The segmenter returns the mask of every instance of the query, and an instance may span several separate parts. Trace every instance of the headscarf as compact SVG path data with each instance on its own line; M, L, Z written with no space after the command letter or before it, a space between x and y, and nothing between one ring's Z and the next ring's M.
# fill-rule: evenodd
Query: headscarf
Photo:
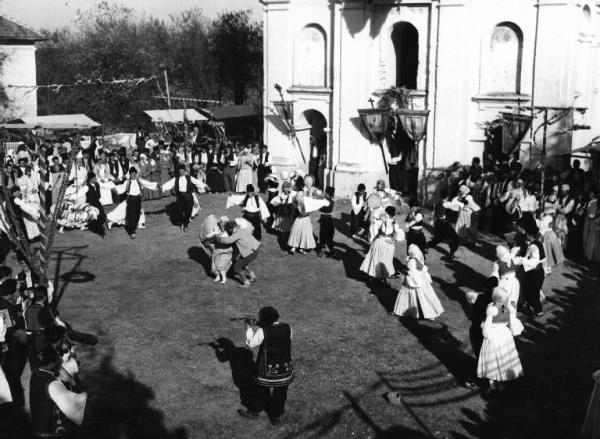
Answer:
M470 192L470 190L468 186L466 185L461 185L459 188L459 194L463 197L467 196Z
M509 298L509 294L506 289L505 289L501 287L497 287L493 290L492 295L492 300L494 305L500 304L504 305L508 302Z
M421 269L423 268L425 264L424 260L424 256L420 248L415 244L411 244L408 249L408 254L409 258L412 258L416 260L418 265L418 268Z

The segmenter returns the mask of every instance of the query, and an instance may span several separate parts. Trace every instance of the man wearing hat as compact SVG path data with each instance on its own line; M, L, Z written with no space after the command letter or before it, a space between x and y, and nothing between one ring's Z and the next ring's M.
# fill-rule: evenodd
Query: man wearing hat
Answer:
M204 191L207 187L203 182L186 174L186 170L185 165L179 165L178 170L178 176L171 179L162 186L163 191L175 190L177 211L176 217L181 226L182 230L186 230L189 224L194 204L193 192L196 188L199 191Z
M254 228L253 235L256 240L260 241L262 236L262 230L261 223L267 221L270 215L270 213L263 199L255 193L255 189L252 184L248 184L246 188L246 196L242 202L243 218L250 222Z
M87 182L88 189L86 193L86 201L89 205L98 209L99 213L97 219L89 221L89 229L93 232L99 234L103 239L105 235L104 223L106 222L106 217L101 200L101 191L100 186L97 180L97 175L93 172L88 173L88 184Z
M135 239L135 234L141 214L142 188L146 188L150 190L157 190L158 186L157 182L150 182L138 177L137 170L134 166L129 169L129 177L120 185L116 186L117 194L126 194L125 224L125 228L131 239ZM120 223L116 216L117 208L109 214L109 219L111 223ZM114 213L116 218L110 218Z

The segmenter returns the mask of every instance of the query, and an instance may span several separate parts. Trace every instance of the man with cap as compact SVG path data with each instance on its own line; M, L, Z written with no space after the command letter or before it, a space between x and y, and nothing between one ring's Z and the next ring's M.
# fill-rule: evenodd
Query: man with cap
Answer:
M177 211L177 217L182 230L186 230L189 224L194 204L193 193L195 189L202 192L208 187L201 181L186 174L186 170L185 165L179 165L178 170L178 176L171 179L162 185L163 191L175 190Z
M135 239L135 234L141 213L142 188L146 188L150 190L157 190L159 184L155 182L150 182L138 177L137 170L134 166L129 169L129 177L121 184L116 187L117 194L126 194L125 207L125 228L131 239ZM117 223L121 222L115 217L119 214L113 215L118 208L107 216L111 223Z

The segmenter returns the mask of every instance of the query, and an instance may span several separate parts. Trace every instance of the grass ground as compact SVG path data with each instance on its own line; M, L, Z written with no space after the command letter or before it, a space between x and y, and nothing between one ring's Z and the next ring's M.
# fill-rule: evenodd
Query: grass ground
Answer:
M207 274L208 258L197 241L200 222L208 213L236 215L225 211L225 195L209 195L201 197L202 211L185 233L172 225L164 211L167 199L145 203L148 228L138 233L138 239L130 241L122 228L114 228L104 240L87 232L73 231L57 237L54 260L63 317L79 330L99 334L100 344L92 348L81 347L82 377L94 398L93 427L86 437L125 438L305 438L310 437L357 438L573 438L578 434L592 387L591 372L600 367L598 320L593 307L599 290L591 268L565 264L546 281L547 311L543 319L525 319L527 331L517 340L526 376L503 395L489 398L459 385L474 373L477 358L471 349L469 311L463 293L480 290L491 267L492 246L488 244L473 251L461 247L456 262L444 261L443 251L431 250L427 262L446 313L436 322L400 322L386 313L394 303L398 280L389 288L371 290L357 272L367 248L347 237L347 226L340 221L336 237L343 260L287 255L279 250L275 237L267 234L255 269L260 279L251 290L239 289L233 280L224 286L215 284ZM239 366L248 360L245 349L235 349L232 362L222 361L206 343L218 338L229 339L237 348L243 348L243 324L229 322L230 317L256 314L258 304L273 305L294 329L293 352L297 376L290 389L285 424L273 428L263 416L258 422L239 418L240 394L232 378L239 379ZM404 396L401 406L387 404L382 395L393 389ZM338 202L337 215L345 219L350 205ZM403 260L406 246L400 243L396 255Z

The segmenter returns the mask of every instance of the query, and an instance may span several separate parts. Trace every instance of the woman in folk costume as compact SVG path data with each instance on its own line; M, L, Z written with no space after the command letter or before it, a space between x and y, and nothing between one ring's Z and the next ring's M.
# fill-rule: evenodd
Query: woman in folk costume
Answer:
M227 274L233 263L233 249L232 245L227 245L219 243L219 238L226 238L228 235L224 229L224 225L229 221L229 217L223 216L218 221L214 215L209 215L204 221L201 226L200 238L202 243L211 252L211 269L212 273L215 277L215 282L219 282L224 285L227 281Z
M290 230L290 235L287 243L290 249L289 253L293 255L297 252L304 255L308 251L316 248L316 243L309 213L306 209L305 202L305 195L303 191L296 192L296 195L294 201L297 215Z
M282 183L282 192L271 200L270 205L276 209L275 212L272 228L279 233L279 243L282 249L287 248L287 244L292 226L295 218L295 210L294 200L296 193L292 191L292 184L289 180Z
M424 261L424 257L418 245L414 244L409 244L407 264L408 271L403 284L398 293L393 312L393 314L402 317L423 318L421 319L433 320L443 313L444 310L432 286L432 280Z
M243 149L243 154L239 157L238 166L238 174L236 182L236 187L235 192L240 193L244 193L248 185L253 184L254 178L254 169L257 167L256 158L247 147Z
M553 216L555 215L558 209L559 205L558 195L559 193L559 185L555 185L551 188L550 192L543 197L543 211Z
M60 225L59 233L64 233L65 228L72 229L86 230L89 222L97 219L100 213L99 209L90 205L86 201L86 195L89 189L87 185L81 188L71 184L65 191L63 200L62 209L56 223Z
M584 235L584 257L589 261L596 262L600 262L600 204L598 201L598 193L595 191L590 191L590 200L587 206L583 233Z
M385 208L394 205L395 201L398 200L399 196L397 192L391 189L387 188L384 180L378 180L375 187L372 192L372 193L380 196L382 201L382 207Z
M498 279L498 287L502 288L509 294L509 301L512 306L516 308L519 302L520 288L520 284L516 276L517 265L513 261L511 253L509 249L503 246L496 246L496 260L493 264L491 276Z
M470 189L465 185L459 186L459 194L450 202L449 206L443 206L458 211L458 220L455 227L459 238L464 239L471 244L475 242L476 234L476 222L472 222L473 214L479 211L480 207L475 202L473 198L470 194Z
M515 380L523 374L523 370L513 337L519 335L523 329L522 323L517 319L516 310L509 302L509 294L504 288L496 287L492 294L492 302L488 306L486 312L486 318L482 326L484 340L479 355L477 370L477 377L489 380L489 390L494 391L502 388L504 382Z
M575 200L570 191L570 185L562 183L558 198L558 206L554 221L553 227L561 242L563 251L567 248L568 229L568 220L575 206Z
M576 189L574 193L575 204L570 216L568 218L568 226L567 253L572 260L580 260L583 254L583 231L585 220L587 204L587 201L582 190Z
M553 216L546 214L539 220L536 220L537 227L539 228L539 238L543 245L546 256L546 265L551 268L563 263L565 259L561 242L557 235L552 227L553 221Z
M100 187L100 195L101 193L100 203L104 206L113 204L112 191L115 187L114 178L111 173L109 165L107 161L105 152L101 151L99 160L94 167L94 174L96 175L98 183Z
M120 185L116 186L116 190L118 194L126 194L125 200L119 204L116 208L107 215L107 223L109 229L115 224L124 226L131 239L135 239L135 232L137 228L144 228L145 220L145 216L141 206L143 188L154 190L158 187L157 183L149 182L138 177L136 167L131 167L129 171L129 178Z
M166 182L171 179L175 172L173 165L173 158L172 154L168 148L164 147L160 152L159 160L159 164L161 175L161 184ZM165 196L169 194L167 194L161 191L161 196Z
M393 263L395 252L395 242L405 240L405 234L396 223L394 219L396 212L394 206L387 206L380 218L372 222L370 231L371 241L371 246L360 268L360 270L372 278L384 281L395 274L395 268Z
M152 166L146 154L140 154L140 158L138 166L139 171L138 172L139 178L149 182L151 177L152 171ZM154 199L154 194L153 190L146 187L142 187L142 201Z

